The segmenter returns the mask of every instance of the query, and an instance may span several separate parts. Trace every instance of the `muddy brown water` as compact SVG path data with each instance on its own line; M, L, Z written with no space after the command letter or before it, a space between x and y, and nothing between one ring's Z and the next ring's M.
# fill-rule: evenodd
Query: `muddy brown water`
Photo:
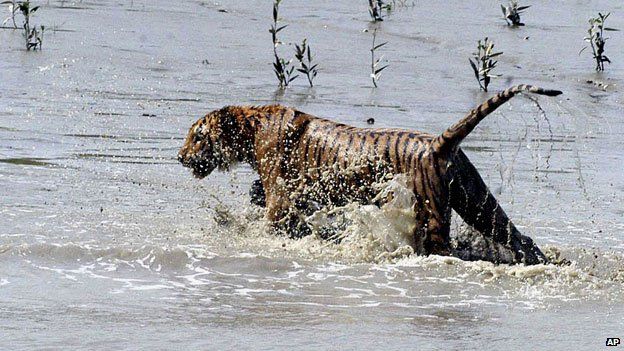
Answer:
M0 343L1 349L309 349L527 349L599 349L608 337L624 337L624 180L623 57L624 35L612 31L606 49L613 63L598 75L588 52L579 55L589 16L611 10L610 26L624 29L624 7L620 1L553 1L535 4L524 15L525 28L511 29L501 20L499 4L486 1L415 2L415 6L395 9L382 23L370 24L365 2L283 1L281 15L289 26L282 33L284 42L298 42L306 36L321 70L312 90L301 77L284 93L278 92L271 68L270 1L104 1L44 1L33 22L46 25L43 52L25 52L20 31L3 28L0 32ZM518 97L487 118L462 146L518 227L548 250L572 262L571 266L508 267L436 257L406 257L381 262L351 248L327 247L313 240L296 241L270 236L261 220L259 210L248 206L247 190L254 176L247 166L197 182L174 158L191 123L208 111L229 104L284 103L316 115L359 126L374 116L377 127L400 127L439 133L490 94L479 92L467 60L478 39L489 36L503 53L497 71L504 75L490 83L493 92L522 82L565 91L561 98L538 98L543 115L530 99ZM390 64L374 90L369 77L371 30L377 27L379 40L390 42L380 50Z

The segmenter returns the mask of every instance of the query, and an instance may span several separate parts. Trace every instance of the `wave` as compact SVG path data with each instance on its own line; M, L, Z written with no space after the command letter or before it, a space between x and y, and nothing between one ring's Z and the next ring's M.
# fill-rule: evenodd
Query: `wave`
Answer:
M143 245L138 247L126 246L128 245L102 247L90 244L67 243L63 244L55 243L36 243L34 244L10 244L0 245L0 260L18 257L27 261L50 262L59 265L71 265L77 263L85 264L92 263L107 263L115 265L147 269L157 271L164 269L184 269L195 262L217 256L202 245L193 246L163 247L152 245Z

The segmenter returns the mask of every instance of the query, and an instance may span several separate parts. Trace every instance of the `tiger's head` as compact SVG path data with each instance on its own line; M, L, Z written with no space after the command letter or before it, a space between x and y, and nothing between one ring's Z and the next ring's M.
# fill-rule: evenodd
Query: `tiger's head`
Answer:
M231 149L231 145L228 145L229 138L225 135L221 121L219 111L213 111L193 124L188 133L183 146L178 153L178 159L184 166L192 169L194 176L200 179L207 176L216 169L223 170L228 170L234 159Z

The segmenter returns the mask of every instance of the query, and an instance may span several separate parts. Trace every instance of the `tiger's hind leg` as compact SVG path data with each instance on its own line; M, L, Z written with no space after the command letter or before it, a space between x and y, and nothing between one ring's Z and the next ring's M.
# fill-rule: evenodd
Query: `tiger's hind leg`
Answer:
M482 235L512 251L513 258L511 262L504 255L500 255L495 252L489 253L484 259L497 263L516 263L532 264L547 263L547 259L532 239L521 234L511 221L489 190L476 169L460 149L455 156L453 167L453 179L450 185L450 195L451 206L467 224L474 228Z

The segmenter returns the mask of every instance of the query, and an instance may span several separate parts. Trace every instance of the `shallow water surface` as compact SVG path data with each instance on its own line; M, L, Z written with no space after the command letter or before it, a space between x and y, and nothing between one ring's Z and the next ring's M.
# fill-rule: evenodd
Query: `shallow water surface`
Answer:
M370 24L365 3L282 1L283 41L298 42L306 36L322 69L312 90L300 77L285 94L279 92L271 69L272 51L270 39L271 5L269 1L85 1L45 1L33 21L47 25L43 52L25 52L19 31L0 28L0 349L293 349L527 349L600 349L608 336L624 338L624 126L621 89L624 59L617 50L624 45L622 32L612 32L607 49L613 63L598 75L587 52L579 56L588 16L611 10L610 27L624 28L624 5L615 1L552 1L531 6L523 18L527 26L511 30L500 17L500 6L487 1L415 2L415 6L398 8L381 23ZM561 98L537 98L543 114L529 98L516 98L483 121L462 146L517 226L554 257L571 264L528 267L510 266L385 251L376 236L359 229L340 246L310 237L295 241L269 234L260 209L249 205L248 189L255 176L246 165L198 182L174 158L191 123L208 111L229 104L284 103L316 115L362 127L373 116L377 126L440 132L490 95L478 91L467 61L478 38L492 37L503 54L497 69L504 76L491 82L493 92L521 82L565 91ZM390 42L381 50L390 64L373 90L369 75L371 33L378 26L378 40ZM364 222L376 222L379 215L358 207L355 213Z

